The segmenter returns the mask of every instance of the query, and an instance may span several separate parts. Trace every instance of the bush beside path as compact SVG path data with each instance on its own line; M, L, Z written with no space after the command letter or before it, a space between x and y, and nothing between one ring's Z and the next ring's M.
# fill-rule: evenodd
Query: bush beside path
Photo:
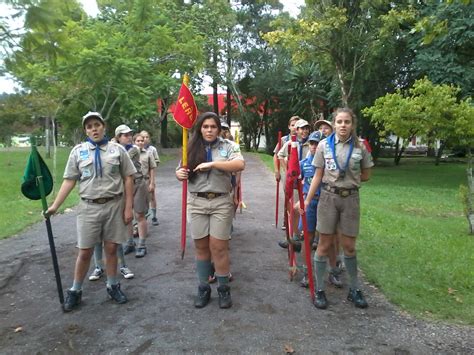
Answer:
M217 353L284 353L293 350L297 353L379 353L384 354L405 353L474 353L474 328L421 320L410 316L391 305L377 289L368 284L363 285L370 307L365 310L356 309L346 301L347 289L337 290L328 286L329 310L319 311L310 302L308 291L288 279L286 253L276 243L284 234L274 226L274 178L257 156L249 154L243 178L244 201L248 207L235 220L231 248L231 269L235 279L231 284L234 306L228 310L218 309L216 289L213 285L212 301L205 309L195 309L192 302L196 287L192 241L188 236L186 257L181 261L179 249L181 184L173 177L177 159L162 164L158 169L157 190L159 227L150 226L149 253L144 259L136 259L130 254L126 260L136 276L130 280L120 280L130 301L124 305L117 305L107 299L103 280L84 283L83 303L79 310L63 315L58 301L44 223L39 223L14 238L0 240L0 265L3 271L0 276L0 353L42 353L49 352L72 353ZM70 287L75 256L75 211L53 217L52 222L64 287Z

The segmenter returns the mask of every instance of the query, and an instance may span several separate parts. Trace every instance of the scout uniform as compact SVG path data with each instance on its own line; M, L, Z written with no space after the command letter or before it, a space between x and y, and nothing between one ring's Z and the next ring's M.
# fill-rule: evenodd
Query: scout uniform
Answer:
M317 217L317 229L320 233L327 234L335 234L338 224L341 231L344 235L357 237L359 230L360 211L359 202L359 188L361 183L360 179L361 169L371 168L374 165L371 156L363 144L358 147L355 146L352 137L342 143L334 133L319 144L312 164L317 168L325 168L322 180L321 193Z
M218 239L227 240L230 238L231 226L234 213L234 207L233 200L229 192L232 190L231 179L231 173L215 169L204 172L200 172L192 179L188 183L188 189L190 193L188 200L188 209L191 225L191 234L193 239L200 239L210 235ZM216 141L207 146L207 161L219 161L244 160L240 152L240 147L231 141L218 137Z
M122 218L124 205L123 195L124 191L124 177L134 174L136 170L124 148L118 144L111 142L98 147L88 141L75 146L70 154L65 170L64 179L78 180L79 195L81 199L78 210L77 224L78 242L78 248L92 248L96 244L106 240L119 244L127 240L127 229ZM99 153L95 152L99 148Z
M143 176L144 180L147 181L150 179L150 169L155 169L157 166L155 157L153 155L152 151L147 149L141 149L140 152L140 157L141 169ZM159 163L159 159L158 157L158 161Z
M149 200L149 196L147 186L146 184L141 162L141 154L140 149L137 145L133 145L130 147L126 147L128 148L127 152L135 167L137 172L134 175L134 195L133 208L135 212L140 213L144 213L148 210Z
M145 147L146 151L149 152L152 156L155 162L156 167L160 162L159 154L158 153L156 147L152 146L153 145L149 145Z

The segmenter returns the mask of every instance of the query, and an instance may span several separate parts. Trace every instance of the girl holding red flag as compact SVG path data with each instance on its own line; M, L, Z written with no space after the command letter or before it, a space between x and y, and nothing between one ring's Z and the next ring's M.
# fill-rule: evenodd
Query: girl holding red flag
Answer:
M229 241L234 210L233 199L229 192L231 188L231 173L244 170L245 164L239 146L221 138L221 123L219 118L214 112L205 112L198 117L192 136L188 144L188 169L179 167L175 173L178 180L188 180L188 189L190 193L188 200L188 210L191 226L191 235L195 244L196 266L199 283L197 296L194 303L196 308L205 307L210 300L211 290L209 283L209 277L212 273L211 258L214 263L218 284L219 308L228 308L232 306L229 283L230 266L229 253Z

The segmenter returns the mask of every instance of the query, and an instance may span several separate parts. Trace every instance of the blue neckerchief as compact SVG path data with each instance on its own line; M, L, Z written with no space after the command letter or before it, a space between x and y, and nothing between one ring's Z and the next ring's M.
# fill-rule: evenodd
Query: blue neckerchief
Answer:
M86 140L88 142L95 146L95 152L94 165L96 173L96 176L98 176L102 177L102 166L100 152L100 146L108 143L108 139L105 135L102 140L98 142L94 142L93 140L88 137Z
M307 137L301 141L298 141L299 145L299 158L298 160L300 161L304 158L302 157L303 151L303 144L305 144L308 139L308 137Z
M215 144L218 140L218 138L215 138L217 139L211 142L208 142L204 140L203 140L205 145L206 153L206 162L212 162L212 150L211 146Z
M124 145L124 146L127 152L128 151L133 147L133 144L128 144Z
M347 157L344 169L341 169L336 156L335 145L335 133L332 133L327 139L327 141L331 149L333 155L333 159L335 162L336 167L340 172L340 177L344 177L346 171L349 165L349 162L353 151L354 145L352 135L350 139L349 138L350 144L349 153Z

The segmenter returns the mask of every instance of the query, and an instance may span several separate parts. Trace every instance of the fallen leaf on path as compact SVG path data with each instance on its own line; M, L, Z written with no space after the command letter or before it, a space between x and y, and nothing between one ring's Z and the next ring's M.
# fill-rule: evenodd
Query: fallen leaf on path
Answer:
M16 333L24 331L22 330L24 329L20 326L16 327L14 331Z
M295 351L292 347L291 345L287 344L285 344L284 349L285 353L288 354L293 354Z

